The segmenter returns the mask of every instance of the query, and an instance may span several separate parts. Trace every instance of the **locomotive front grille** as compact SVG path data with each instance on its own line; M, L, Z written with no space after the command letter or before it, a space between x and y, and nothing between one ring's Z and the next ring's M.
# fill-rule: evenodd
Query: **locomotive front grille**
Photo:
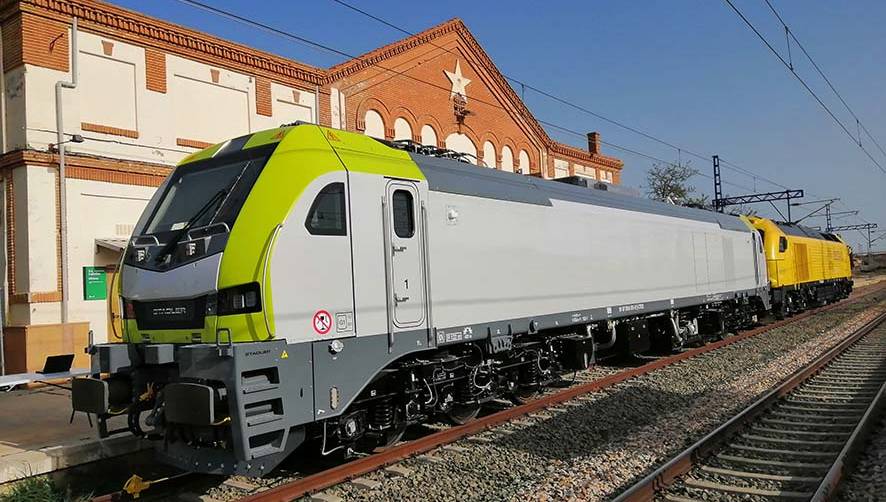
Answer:
M206 298L198 298L189 300L133 302L136 320L139 329L198 329L203 328L206 309Z

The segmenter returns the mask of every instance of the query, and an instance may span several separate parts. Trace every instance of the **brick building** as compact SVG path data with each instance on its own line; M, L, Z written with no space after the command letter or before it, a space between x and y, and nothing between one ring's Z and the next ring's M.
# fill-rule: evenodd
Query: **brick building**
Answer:
M38 370L47 354L74 353L83 366L82 349L91 330L96 343L114 339L113 306L96 288L111 288L119 255L142 209L172 166L186 155L217 141L299 120L352 130L385 139L409 139L471 154L479 165L547 178L578 175L618 184L622 161L601 153L598 133L589 133L587 151L552 140L511 88L463 23L456 19L327 69L314 67L94 0L24 0L0 2L0 74L0 158L3 246L0 250L0 269L4 274L4 330L6 372ZM84 143L66 143L66 182L60 183L56 124L61 112L63 134L82 134ZM56 107L57 82L71 82L73 65L78 66L76 87L60 89L61 108ZM61 189L65 189L66 239L62 244ZM67 256L67 296L63 292L62 255ZM72 24L76 17L78 28L74 45Z

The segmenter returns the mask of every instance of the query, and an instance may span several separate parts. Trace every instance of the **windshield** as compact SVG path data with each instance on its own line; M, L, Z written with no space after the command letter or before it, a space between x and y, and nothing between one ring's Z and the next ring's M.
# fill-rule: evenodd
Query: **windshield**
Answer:
M190 229L217 223L227 223L231 228L240 209L272 150L267 148L254 148L219 158L214 158L196 162L178 167L172 176L154 212L148 220L142 234L157 235L162 241L171 232L183 230L195 216L200 216L190 224Z

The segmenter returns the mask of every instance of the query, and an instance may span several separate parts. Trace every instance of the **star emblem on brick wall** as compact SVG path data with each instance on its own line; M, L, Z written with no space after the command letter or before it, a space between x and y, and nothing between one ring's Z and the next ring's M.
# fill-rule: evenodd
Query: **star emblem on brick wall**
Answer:
M457 59L455 70L454 72L444 70L445 74L452 84L451 95L453 99L456 95L460 95L467 102L466 86L471 83L471 80L464 77L460 67L460 61Z

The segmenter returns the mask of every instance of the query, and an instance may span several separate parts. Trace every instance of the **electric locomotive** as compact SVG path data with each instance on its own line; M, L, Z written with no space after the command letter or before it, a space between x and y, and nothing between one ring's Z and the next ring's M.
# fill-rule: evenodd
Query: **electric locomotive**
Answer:
M459 155L409 143L389 144L361 135L308 124L297 124L228 140L185 158L156 192L137 224L123 257L119 293L124 315L123 342L91 346L93 376L73 381L73 409L97 415L103 437L111 416L126 415L130 432L154 440L159 457L186 470L262 476L302 445L326 454L368 451L397 441L407 426L443 416L459 424L474 418L484 402L505 396L521 403L567 370L582 369L610 353L639 353L693 344L751 324L770 307L770 293L763 240L749 219L660 203L588 186L576 179L546 180L473 166L454 158Z

